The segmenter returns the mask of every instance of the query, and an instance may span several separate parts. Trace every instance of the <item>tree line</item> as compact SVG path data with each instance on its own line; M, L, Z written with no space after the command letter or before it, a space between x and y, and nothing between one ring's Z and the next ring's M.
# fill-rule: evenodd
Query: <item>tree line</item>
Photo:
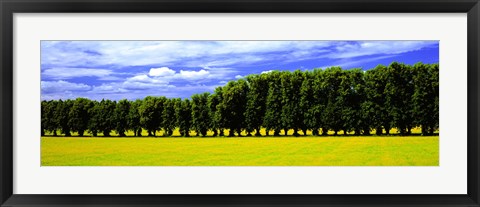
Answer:
M308 129L315 135L327 135L328 131L333 131L336 136L339 131L352 133L356 135L369 135L374 130L377 135L389 134L390 129L396 128L401 135L409 135L413 127L421 127L423 135L432 135L439 127L439 64L420 64L410 65L394 62L387 66L380 65L367 71L359 69L344 70L338 67L305 71L274 71L266 73L249 75L239 80L229 81L226 85L216 88L213 93L194 94L188 99L157 97L150 96L132 101L124 99L119 101L105 100L98 101L81 98L73 100L53 100L41 102L41 119L42 137L47 131L56 136L58 131L65 136L71 136L73 131L82 136L88 131L94 136L101 132L106 137L114 130L121 136L125 136L127 130L133 131L135 136L141 136L142 130L146 130L149 136L156 136L157 130L163 130L163 136L171 136L174 130L178 128L181 136L189 137L191 131L195 131L197 135L206 136L209 131L213 132L213 136L225 136L228 129L228 136L241 136L242 131L248 135L263 136L259 133L262 128L266 129L266 135L279 136L281 131L294 130L294 136L299 136L300 131L305 135Z

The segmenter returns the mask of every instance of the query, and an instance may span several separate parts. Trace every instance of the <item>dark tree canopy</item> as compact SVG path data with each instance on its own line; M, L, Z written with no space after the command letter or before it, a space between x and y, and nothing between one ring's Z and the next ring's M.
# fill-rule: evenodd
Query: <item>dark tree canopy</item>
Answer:
M121 100L116 104L116 108L114 110L114 119L115 129L119 135L120 136L125 136L125 131L130 128L129 127L128 123L129 119L130 106L131 104L128 100L125 99Z
M208 104L208 98L210 94L211 93L203 93L201 94L196 94L192 96L192 122L193 128L197 133L197 135L206 136L210 126L210 121L211 121Z
M189 99L184 99L186 100L176 102L175 111L176 118L177 120L177 124L179 128L179 131L182 136L189 137L190 135L190 131L192 127L192 107L191 103Z

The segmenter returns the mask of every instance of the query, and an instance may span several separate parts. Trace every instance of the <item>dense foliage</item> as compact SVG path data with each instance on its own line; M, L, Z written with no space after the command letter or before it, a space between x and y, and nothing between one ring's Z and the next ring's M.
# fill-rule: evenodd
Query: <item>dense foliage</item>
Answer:
M47 131L56 136L58 131L68 137L73 131L82 137L87 130L96 137L99 132L108 137L113 129L122 137L128 129L133 131L135 136L141 136L142 129L147 130L149 136L156 136L157 131L162 130L164 136L170 136L177 127L182 136L190 136L190 131L195 131L197 135L206 136L209 131L213 131L213 136L224 136L227 128L229 136L241 136L242 131L248 136L261 136L260 130L265 127L267 136L271 130L277 137L283 131L294 130L293 136L298 136L310 130L313 135L326 135L329 130L336 134L340 131L356 134L369 135L374 129L376 134L389 133L390 129L396 128L401 135L409 135L413 127L422 127L422 135L432 135L439 127L439 65L418 63L412 66L395 62L387 66L380 65L373 69L364 71L360 69L343 70L338 67L308 71L274 71L267 73L250 75L242 79L228 82L225 86L216 88L213 94L208 93L196 94L189 99L185 99L148 96L142 100L131 101L127 100L113 101L108 100L94 101L83 98L72 100L53 100L41 102L41 118L42 136Z

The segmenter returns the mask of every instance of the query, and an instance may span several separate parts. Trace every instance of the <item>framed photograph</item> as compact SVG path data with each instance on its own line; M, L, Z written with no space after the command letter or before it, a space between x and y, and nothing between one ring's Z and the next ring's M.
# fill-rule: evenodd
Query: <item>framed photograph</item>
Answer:
M456 1L452 0L384 1L357 0L323 1L264 0L252 1L183 0L179 1L155 0L138 2L129 0L57 1L0 1L1 18L0 151L0 206L363 206L479 206L479 74L479 0Z

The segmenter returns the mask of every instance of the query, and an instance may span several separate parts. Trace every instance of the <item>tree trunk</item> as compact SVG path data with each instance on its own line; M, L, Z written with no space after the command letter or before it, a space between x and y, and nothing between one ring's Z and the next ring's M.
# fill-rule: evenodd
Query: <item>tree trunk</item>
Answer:
M338 135L338 131L336 130L334 130L334 135L337 136Z
M53 132L53 136L57 136L57 130L54 130Z
M104 130L103 133L104 137L109 137L110 135L110 131L108 130Z
M280 130L279 129L275 129L274 132L274 136L280 136Z
M375 131L376 135L378 135L379 136L383 134L383 130L382 127L377 127L376 129L376 133Z
M79 136L82 137L83 137L84 133L84 131L83 130L79 130Z
M222 128L221 130L220 128L220 132L219 136L225 136L225 132L223 131L226 130Z
M288 129L285 128L284 131L284 136L287 136L288 134Z
M214 137L218 136L218 130L216 129L212 131L214 132L213 135Z
M355 135L361 135L361 133L360 129L355 129Z
M327 136L328 134L328 129L324 128L322 128L322 134L323 136Z
M234 135L234 129L232 128L230 128L228 137L233 137Z
M255 128L255 136L261 136L260 129L261 128L257 128L256 130Z
M142 136L142 128L139 128L137 132L137 136L140 137Z
M307 130L309 129L303 128L301 130L303 134L303 136L307 136Z
M41 129L41 136L45 136L45 130L43 129Z
M299 136L298 129L296 128L294 128L294 131L293 136L298 137Z
M370 128L366 127L363 131L363 135L370 135Z
M68 130L69 131L65 131L65 135L66 137L70 137L71 135L70 131Z
M428 134L428 130L426 126L427 125L423 125L421 126L422 136L427 136Z

